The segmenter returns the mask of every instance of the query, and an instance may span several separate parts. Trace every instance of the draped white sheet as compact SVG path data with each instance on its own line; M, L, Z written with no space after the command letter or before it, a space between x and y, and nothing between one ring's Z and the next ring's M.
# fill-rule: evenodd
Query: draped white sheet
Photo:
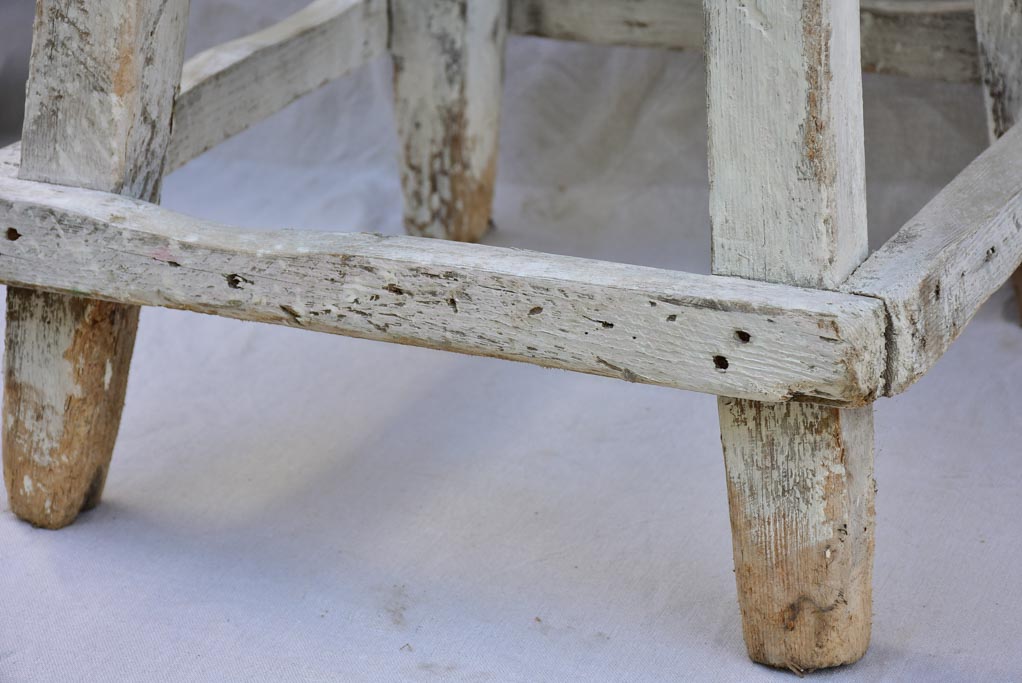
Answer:
M0 493L0 681L154 680L535 681L791 680L748 662L741 640L714 398L513 364L148 308L142 318L124 418L103 505L62 532L37 531L15 520ZM906 395L877 403L877 530L873 645L865 660L827 680L1005 681L1020 678L1022 518L1022 333L1005 290L985 307L935 370ZM703 66L698 54L594 47L519 38L510 41L493 243L705 272L709 261ZM166 181L164 200L173 209L243 225L399 232L400 208L386 60L354 77L334 84L181 170ZM985 132L979 89L868 75L865 84L870 221L875 248L983 148ZM254 29L303 4L299 1L193 0L190 53ZM13 20L0 26L0 54L23 60L23 48L9 37L30 28ZM17 89L3 93L0 108L20 107Z

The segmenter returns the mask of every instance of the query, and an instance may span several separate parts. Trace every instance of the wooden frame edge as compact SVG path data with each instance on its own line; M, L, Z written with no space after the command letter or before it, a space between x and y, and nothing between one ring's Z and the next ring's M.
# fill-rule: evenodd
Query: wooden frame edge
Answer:
M495 357L676 388L769 401L799 400L859 406L877 397L884 367L884 306L870 297L485 246L409 237L386 237L364 233L266 232L241 231L112 194L20 180L0 172L0 222L7 231L0 241L0 282L131 304L163 306L345 335Z
M888 0L862 0L860 17L863 71L958 82L978 82L979 76L972 3L967 0L929 0L925 2L892 2ZM702 0L634 0L626 4L616 0L510 0L510 31L515 34L602 44L675 49L703 49Z

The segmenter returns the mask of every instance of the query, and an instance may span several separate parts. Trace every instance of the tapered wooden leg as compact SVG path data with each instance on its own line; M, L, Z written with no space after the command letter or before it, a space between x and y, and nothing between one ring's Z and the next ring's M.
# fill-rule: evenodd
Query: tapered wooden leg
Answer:
M713 266L714 273L828 289L836 288L866 256L867 249L865 217L858 5L855 0L785 0L769 3L705 0ZM754 661L799 672L853 662L864 654L870 637L874 503L872 407L841 409L804 403L767 403L721 397L718 405L727 478L737 582L746 645ZM726 356L726 349L709 349L707 363L716 352Z
M999 138L1015 124L1022 109L1022 5L1016 0L976 0L975 11L980 70L987 113L988 131L991 142ZM1022 269L1015 271L1012 279L1019 315L1022 321Z
M506 0L392 0L391 50L394 68L395 113L400 144L405 225L409 234L476 242L489 226L495 179L504 49L507 26Z
M174 101L181 73L188 0L135 0L86 4L73 0L38 0L23 134L21 178L115 192L157 202ZM42 527L59 528L72 522L80 511L99 503L119 424L138 317L135 307L9 287L6 336L3 441L4 477L12 510L23 519ZM12 226L7 239L17 239L17 226Z
M736 577L745 639L752 660L800 671L854 662L864 654L870 640L871 586L874 523L873 494L873 408L842 409L806 404L780 404L721 398L719 408L733 538Z

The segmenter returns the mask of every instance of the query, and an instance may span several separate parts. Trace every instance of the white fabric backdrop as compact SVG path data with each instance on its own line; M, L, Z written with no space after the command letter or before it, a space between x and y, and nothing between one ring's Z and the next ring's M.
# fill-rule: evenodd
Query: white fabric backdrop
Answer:
M168 680L535 681L792 680L746 660L735 597L724 480L713 397L525 366L156 309L144 310L120 437L102 506L59 533L36 530L16 520L0 496L0 681ZM1022 681L1020 560L1022 333L1006 290L995 296L938 366L905 396L877 402L877 529L873 644L862 663L821 677L844 681ZM709 259L703 65L699 55L512 39L510 44L493 243L704 272ZM172 209L245 226L400 232L400 205L387 62L324 89L167 178L163 199ZM984 147L985 135L979 89L867 75L865 85L871 244L879 245ZM246 32L298 7L301 1L194 0L189 53ZM5 73L18 73L31 14L24 0L4 0L0 36ZM20 85L0 103L5 110L20 108Z

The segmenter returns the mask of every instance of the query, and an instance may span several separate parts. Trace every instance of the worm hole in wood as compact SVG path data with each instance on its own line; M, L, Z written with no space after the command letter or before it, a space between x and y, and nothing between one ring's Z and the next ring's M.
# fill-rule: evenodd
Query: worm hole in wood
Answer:
M8 227L6 231L6 238L11 241L15 241L21 237L21 234L13 227Z
M735 333L736 338L742 343L749 343L751 340L751 335L747 332L743 330L736 330Z
M715 355L713 359L716 369L725 370L729 367L729 363L726 357L719 355Z

